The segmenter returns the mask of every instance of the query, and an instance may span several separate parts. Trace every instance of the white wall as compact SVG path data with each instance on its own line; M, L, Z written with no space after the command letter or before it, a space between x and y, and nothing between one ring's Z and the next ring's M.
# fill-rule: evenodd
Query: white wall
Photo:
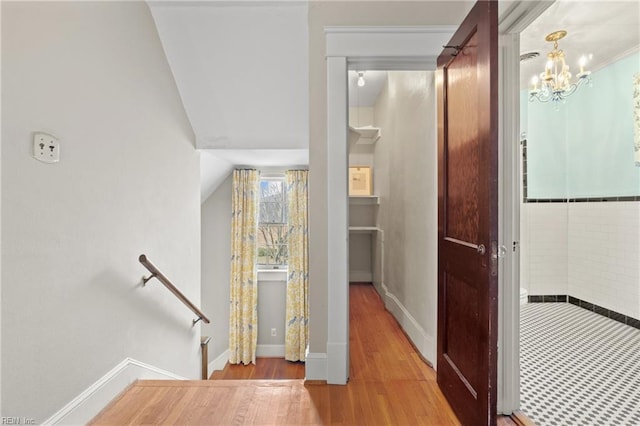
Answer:
M200 373L199 327L192 327L193 314L155 280L142 287L141 278L145 271L136 258L143 252L199 306L200 302L200 204L198 158L194 149L194 139L146 3L142 2L2 2L2 10L2 280L2 415L31 417L40 423L128 356L183 376L197 378ZM46 131L60 138L61 162L52 166L31 159L32 132Z
M349 118L348 120L349 126L358 127L373 126L374 122L374 110L373 106L368 107L366 106L359 107L349 107Z
M248 2L174 2L150 1L153 15L188 114L196 135L199 148L234 149L306 149L308 145L308 76L307 2Z
M257 356L274 357L284 357L286 313L286 280L287 274L283 271L266 271L258 273L258 326L257 349ZM271 330L276 328L276 336L271 336Z
M373 166L373 151L375 147L374 145L357 144L355 142L349 145L349 166ZM349 126L354 127L358 127L373 126L373 107L349 107Z
M395 72L389 72L387 87L383 88L374 109L375 125L383 129L382 136L376 145L374 157L374 180L380 200L377 225L384 230L384 273L383 280L388 292L394 296L423 330L425 335L415 344L431 362L435 362L435 347L437 332L437 152L435 83L433 72ZM423 339L430 342L426 348Z
M212 337L208 349L209 363L229 348L229 305L230 291L231 221L232 175L229 175L202 205L201 219L202 223L201 233L202 260L201 264L202 272L202 308L209 317L212 323L202 325L202 334Z

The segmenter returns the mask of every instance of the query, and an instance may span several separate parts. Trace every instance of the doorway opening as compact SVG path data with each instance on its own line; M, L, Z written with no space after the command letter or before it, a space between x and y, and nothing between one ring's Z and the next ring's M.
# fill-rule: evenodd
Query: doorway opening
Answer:
M520 289L522 295L520 325L521 408L537 425L593 423L635 424L640 422L640 402L637 384L640 380L640 363L635 355L640 349L640 246L636 237L640 232L640 169L635 164L634 137L634 112L640 118L640 104L634 105L634 93L640 93L640 7L636 2L580 3L557 1L521 33L520 131L521 175L520 220L521 240ZM536 92L531 79L544 71L548 53L553 47L544 37L559 30L567 32L558 42L573 75L590 70L591 87L585 83L563 100L546 102ZM624 35L613 44L600 42L611 28ZM578 17L570 23L560 17Z
M349 70L348 164L349 198L348 208L349 228L349 282L373 285L387 310L395 317L422 357L431 365L435 364L437 319L437 240L438 236L437 207L437 138L435 72L423 70L400 70L382 71L369 69Z

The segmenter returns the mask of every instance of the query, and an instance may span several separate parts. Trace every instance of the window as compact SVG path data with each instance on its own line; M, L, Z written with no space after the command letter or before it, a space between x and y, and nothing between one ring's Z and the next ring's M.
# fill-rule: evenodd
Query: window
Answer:
M287 267L288 255L288 227L286 187L284 178L261 178L260 183L259 217L257 242L258 258L258 266L263 269L278 269Z

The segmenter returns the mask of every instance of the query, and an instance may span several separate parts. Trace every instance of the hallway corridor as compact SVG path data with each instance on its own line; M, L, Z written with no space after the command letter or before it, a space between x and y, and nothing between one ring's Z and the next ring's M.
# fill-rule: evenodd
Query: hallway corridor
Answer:
M437 385L435 372L422 361L393 317L384 308L382 301L371 284L351 284L350 289L350 330L351 378L348 385L305 384L303 380L219 380L197 381L138 381L95 418L92 424L148 424L275 425L452 425L459 424Z

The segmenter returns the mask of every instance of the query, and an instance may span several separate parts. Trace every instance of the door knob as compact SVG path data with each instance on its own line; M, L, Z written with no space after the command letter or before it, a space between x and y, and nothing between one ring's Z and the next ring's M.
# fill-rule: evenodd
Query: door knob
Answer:
M477 246L477 253L481 255L484 255L486 251L485 245L481 244Z

